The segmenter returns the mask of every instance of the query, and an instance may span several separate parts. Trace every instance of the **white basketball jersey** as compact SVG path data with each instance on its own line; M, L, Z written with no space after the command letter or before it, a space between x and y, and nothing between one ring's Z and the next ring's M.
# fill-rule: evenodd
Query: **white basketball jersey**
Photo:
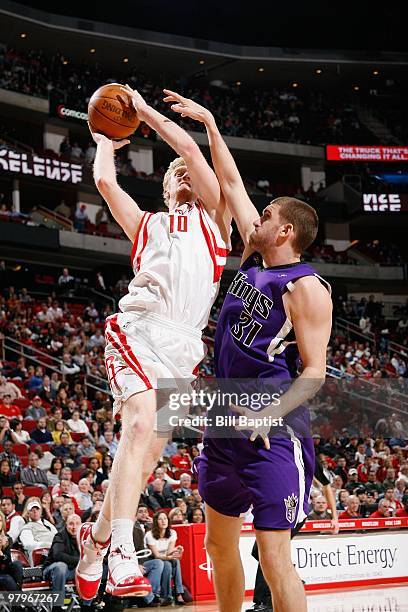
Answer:
M200 202L182 204L172 212L144 213L136 236L131 255L132 266L135 276L128 286L129 293L120 300L119 307L122 312L129 312L143 309L175 321L183 322L201 330L207 325L209 312L219 290L219 282L230 246L222 238L218 227L208 214Z

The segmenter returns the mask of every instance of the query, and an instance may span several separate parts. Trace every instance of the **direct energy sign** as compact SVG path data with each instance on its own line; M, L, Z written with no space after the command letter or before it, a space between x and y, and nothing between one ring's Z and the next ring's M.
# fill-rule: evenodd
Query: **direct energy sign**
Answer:
M399 147L393 146L389 147L379 146L374 146L326 145L326 161L354 161L371 162L387 162L408 161L408 147Z
M364 212L389 212L391 213L408 212L408 194L370 193L363 193L363 206Z
M82 181L82 165L49 158L45 158L29 154L15 152L5 148L0 150L0 170L38 177L43 177L50 180L59 181L76 184Z

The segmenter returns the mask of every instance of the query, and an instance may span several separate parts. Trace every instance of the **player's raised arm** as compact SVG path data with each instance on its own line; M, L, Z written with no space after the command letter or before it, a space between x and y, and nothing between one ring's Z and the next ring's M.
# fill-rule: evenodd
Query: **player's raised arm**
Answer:
M209 140L211 155L215 171L225 198L227 206L236 222L245 247L247 247L249 236L253 229L253 222L260 216L249 197L235 162L217 127L214 117L210 111L192 100L185 98L174 92L165 89L164 91L167 95L163 100L167 102L173 102L171 109L183 116L187 116L205 124Z
M97 145L97 150L94 162L94 178L97 189L108 205L113 217L122 228L131 241L133 242L143 214L143 212L132 198L118 185L116 177L116 171L114 163L114 151L129 143L129 140L113 141L101 134L95 133L91 130L92 136Z
M147 104L141 95L136 91L127 86L123 90L130 100L138 114L139 119L144 121L162 137L185 161L193 184L198 191L199 196L208 213L218 222L225 214L225 201L221 194L220 185L214 172L207 162L196 142L189 136L185 130Z

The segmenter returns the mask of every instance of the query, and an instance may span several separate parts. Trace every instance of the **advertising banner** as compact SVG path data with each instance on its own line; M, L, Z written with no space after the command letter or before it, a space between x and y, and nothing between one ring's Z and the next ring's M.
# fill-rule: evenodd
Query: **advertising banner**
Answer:
M363 208L364 212L376 213L383 212L396 213L408 211L408 194L388 193L363 193L362 200L363 198Z
M391 162L408 161L408 147L386 146L370 146L348 145L326 145L326 161L350 161L373 162Z
M39 156L25 153L15 152L4 148L0 150L0 170L37 177L42 177L50 180L76 184L82 182L82 165Z
M351 534L335 536L315 536L294 538L291 543L292 547L292 559L302 579L308 584L320 585L347 582L357 582L371 580L379 581L392 578L406 578L408 571L408 532L383 532L366 534Z
M87 122L88 118L87 111L80 105L73 104L69 102L66 103L61 100L61 98L55 95L51 95L49 105L49 112L50 116L56 117L65 121L72 122L79 124ZM156 132L149 127L146 123L141 122L134 135L140 138L144 138L150 140L156 140Z
M291 541L292 560L300 576L306 582L306 589L326 589L369 584L384 584L408 581L408 530L400 528L397 532L382 528L378 520L376 525L369 525L371 520L367 519L368 528L375 528L380 531L365 533L341 533L336 536L328 534L299 535ZM215 598L212 576L213 569L211 560L205 548L205 524L175 526L178 536L178 543L184 546L185 551L181 561L183 578L195 599L200 601ZM251 594L254 588L257 564L251 553L255 538L254 526L243 524L239 546L245 574L245 589L247 595ZM356 527L360 529L360 522Z

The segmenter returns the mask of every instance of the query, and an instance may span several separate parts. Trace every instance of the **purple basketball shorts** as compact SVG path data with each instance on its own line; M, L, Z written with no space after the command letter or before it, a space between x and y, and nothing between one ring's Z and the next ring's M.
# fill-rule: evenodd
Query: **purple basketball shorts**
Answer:
M205 438L201 455L194 460L194 467L198 473L199 491L205 502L216 511L224 515L237 517L247 512L251 505L254 518L254 528L261 530L280 530L291 529L304 520L308 512L308 498L315 467L315 456L312 438L299 439L293 433L290 437L277 436L270 438L271 449L267 449L259 441L254 443L245 438Z

